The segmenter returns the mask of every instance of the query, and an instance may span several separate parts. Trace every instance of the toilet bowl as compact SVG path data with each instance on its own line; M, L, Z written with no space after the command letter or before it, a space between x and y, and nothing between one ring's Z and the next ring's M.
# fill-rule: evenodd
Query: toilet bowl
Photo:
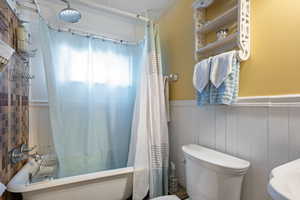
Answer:
M243 178L247 171L250 166L249 162L226 154L197 145L190 144L182 147L186 163L185 166L186 180L186 184L187 192L191 200L240 200L241 191ZM178 200L179 198L172 196L164 196L152 200Z

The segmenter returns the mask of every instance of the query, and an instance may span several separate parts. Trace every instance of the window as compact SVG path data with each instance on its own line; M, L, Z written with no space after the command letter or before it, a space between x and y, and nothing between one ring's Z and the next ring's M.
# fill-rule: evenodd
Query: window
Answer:
M84 49L75 49L65 45L61 45L60 54L59 66L61 66L60 73L60 77L61 81L76 82L88 84L103 84L111 86L124 87L129 87L132 83L132 70L131 55L126 55L118 54L112 51L99 51L93 50L93 51L88 48Z

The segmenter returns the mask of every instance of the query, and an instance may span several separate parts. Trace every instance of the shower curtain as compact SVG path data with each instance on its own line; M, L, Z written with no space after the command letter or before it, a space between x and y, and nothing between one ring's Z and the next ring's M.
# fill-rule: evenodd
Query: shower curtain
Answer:
M159 34L158 27L151 23L147 26L146 33L146 45L143 52L143 61L141 72L141 77L138 90L133 121L131 143L128 165L134 166L133 200L143 200L145 196L149 193L150 198L152 198L168 194L168 174L169 152L169 145L167 119L165 98L164 93L164 83Z
M138 80L140 62L142 58L141 54L144 45L129 45L119 44L90 37L86 37L64 32L58 32L48 27L41 18L40 23L40 31L41 42L48 92L50 117L55 149L58 156L59 164L59 177L63 177L76 175L110 169L126 167L128 158L129 146L134 105L136 93L136 87Z

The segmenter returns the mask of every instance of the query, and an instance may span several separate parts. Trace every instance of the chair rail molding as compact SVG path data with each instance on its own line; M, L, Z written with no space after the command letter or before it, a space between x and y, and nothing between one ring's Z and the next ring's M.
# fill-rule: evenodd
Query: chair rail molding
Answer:
M29 102L29 106L32 107L49 107L49 103L48 100L30 100Z
M287 94L289 95L284 95L264 96L258 96L240 97L238 98L236 103L232 105L227 106L230 107L300 107L300 94ZM173 106L195 106L196 104L196 100L175 100L169 103ZM223 105L221 106L225 106L227 105Z

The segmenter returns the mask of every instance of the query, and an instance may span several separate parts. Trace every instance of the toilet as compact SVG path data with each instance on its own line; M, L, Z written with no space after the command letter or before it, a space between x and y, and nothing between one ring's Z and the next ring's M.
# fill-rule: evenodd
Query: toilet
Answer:
M243 178L247 171L250 165L251 164L247 161L207 148L197 145L191 144L182 147L184 154L185 160L185 164L186 182L187 192L189 196L189 200L240 200L242 184ZM175 196L164 196L157 198L152 200L180 200Z

